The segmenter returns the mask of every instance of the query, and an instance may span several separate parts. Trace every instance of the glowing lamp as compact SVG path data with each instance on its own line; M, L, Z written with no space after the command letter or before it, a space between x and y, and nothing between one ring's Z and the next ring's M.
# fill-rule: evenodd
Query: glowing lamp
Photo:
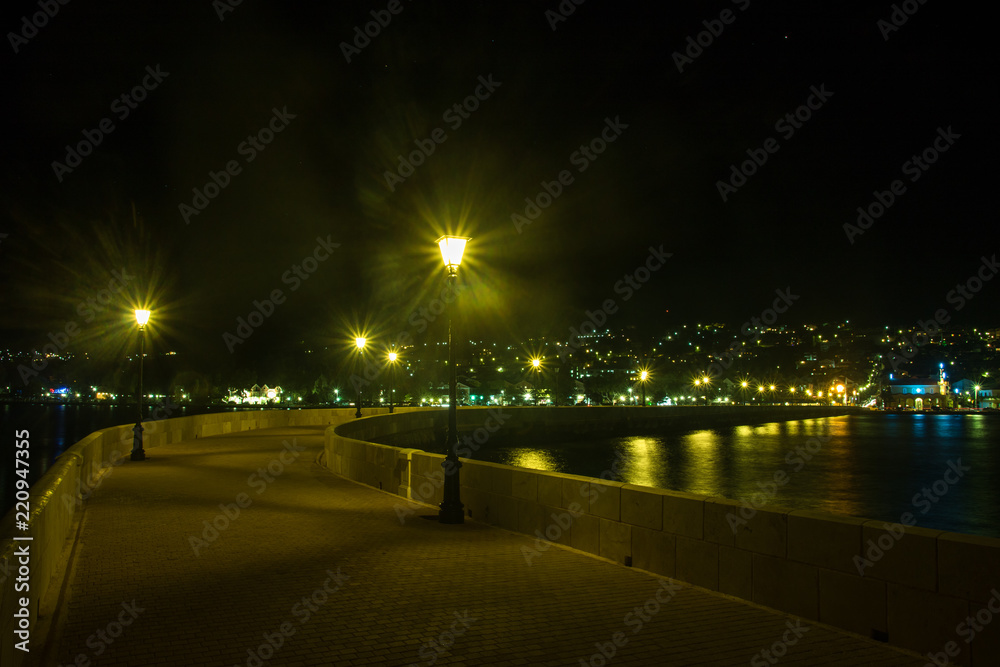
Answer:
M136 309L134 313L137 323L140 328L145 326L149 320L151 311L150 310Z
M457 274L457 270L460 265L466 244L471 239L467 237L450 236L446 235L441 237L436 241L440 248L443 260L449 275L453 275Z

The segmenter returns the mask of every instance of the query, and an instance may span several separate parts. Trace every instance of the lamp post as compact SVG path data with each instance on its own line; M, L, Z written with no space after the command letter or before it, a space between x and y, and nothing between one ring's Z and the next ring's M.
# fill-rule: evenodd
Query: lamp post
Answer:
M642 406L645 407L646 405L646 393L645 386L649 376L648 370L642 370L640 376L640 380L642 392Z
M146 459L143 447L143 429L142 425L143 413L142 407L143 401L143 370L144 348L144 328L150 317L150 310L136 309L134 313L139 329L140 346L138 388L137 395L137 420L133 430L133 448L129 459L133 461L142 461Z
M980 389L980 385L974 385L975 395L973 407L974 409L978 409L978 394Z
M398 356L395 351L390 351L387 356L390 365L389 372L389 406L388 411L391 415L393 412L393 380L394 366Z
M534 373L535 380L534 393L534 401L536 407L539 402L539 389L541 365L541 360L538 358L532 358L531 363Z
M359 358L359 364L363 359L363 353L366 342L366 338L362 337L356 337L355 342ZM357 381L356 410L355 417L358 418L362 417L361 406L361 383Z
M460 496L460 473L461 463L457 457L458 439L457 416L457 376L455 364L453 325L453 318L449 307L448 324L449 404L448 421L448 432L446 438L447 455L442 465L445 475L443 494L443 500L439 507L439 522L446 524L464 524L464 508ZM468 238L445 235L437 240L447 272L447 281L457 281L457 273Z

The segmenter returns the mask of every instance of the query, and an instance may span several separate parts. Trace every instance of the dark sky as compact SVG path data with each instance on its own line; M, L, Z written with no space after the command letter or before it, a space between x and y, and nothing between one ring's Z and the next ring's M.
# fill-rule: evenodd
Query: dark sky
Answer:
M150 304L163 345L207 356L229 354L222 336L276 288L287 298L241 347L241 353L263 355L288 341L339 342L357 322L385 337L417 331L410 313L430 303L444 282L434 240L445 231L473 237L463 269L462 323L473 338L564 336L608 298L619 308L608 324L664 326L710 320L740 323L770 307L776 289L789 287L799 298L782 322L851 321L908 325L946 307L958 322L995 326L1000 284L989 283L958 312L946 295L996 252L997 71L995 50L970 5L928 1L885 39L878 22L891 19L892 3L749 2L661 3L585 2L553 29L545 10L558 11L559 3L400 1L401 11L347 62L341 46L390 3L283 3L246 0L219 19L217 3L70 2L36 31L22 22L40 11L36 3L16 0L3 5L3 219L0 223L0 330L7 342L37 348L70 323L80 326L70 345L82 350L119 335L133 302ZM851 244L843 227L897 178L906 188L882 216ZM410 176L390 190L383 175L440 127L446 137ZM778 149L724 202L716 185L771 137ZM187 224L178 209L232 160L241 171ZM517 229L511 218L565 169L574 179L532 223ZM114 128L76 168L57 177L52 166L105 120ZM672 255L631 298L615 285L661 246ZM132 277L108 310L88 321L78 304L97 295L122 268ZM933 143L941 128L959 136L915 182L903 165ZM341 245L299 285L282 277L316 249L318 237ZM600 136L607 119L620 121L620 135L582 171L577 149ZM271 122L276 109L294 116L255 157L241 144ZM793 133L775 123L807 102L814 88L832 92ZM499 83L458 126L447 110L474 93L482 77ZM723 30L679 72L674 54L712 27ZM149 78L147 68L167 73L134 109L115 101Z

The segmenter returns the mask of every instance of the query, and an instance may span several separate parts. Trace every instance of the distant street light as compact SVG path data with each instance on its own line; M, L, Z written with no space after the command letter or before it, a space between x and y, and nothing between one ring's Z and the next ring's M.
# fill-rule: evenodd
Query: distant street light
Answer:
M366 338L362 337L356 337L355 342L358 353L359 364L363 363L363 353L366 342ZM358 418L362 417L361 404L361 385L360 381L357 381L356 406L356 412L355 417Z
M457 457L458 439L457 416L457 377L455 360L452 313L449 307L448 324L449 385L448 432L446 438L447 455L443 464L445 475L443 494L443 500L439 507L439 522L446 524L464 524L464 508L460 496L460 473L461 463ZM458 269L461 263L464 250L469 238L445 235L437 240L447 272L447 280L456 282Z
M977 409L978 409L978 393L980 389L980 385L976 385L974 386L975 394L974 404L973 407Z
M393 381L394 367L398 357L397 353L394 351L390 351L387 356L390 365L389 370L389 413L393 414Z
M537 358L533 358L530 362L535 375L534 400L536 406L538 405L539 397L539 387L537 386L540 382L541 363L541 359Z
M142 425L143 413L143 371L144 349L144 329L150 317L150 310L136 309L134 313L139 329L140 348L139 361L139 372L137 398L137 420L133 430L133 447L130 458L133 461L141 461L146 459L143 447L143 429Z
M640 374L640 380L642 392L642 406L645 407L646 405L646 388L645 390L646 383L649 377L649 372L646 370L642 370Z

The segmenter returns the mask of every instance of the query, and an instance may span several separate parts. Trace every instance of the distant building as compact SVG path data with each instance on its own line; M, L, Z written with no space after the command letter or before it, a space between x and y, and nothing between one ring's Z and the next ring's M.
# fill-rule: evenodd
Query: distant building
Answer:
M886 405L886 409L904 409L923 410L935 407L943 409L951 406L952 398L949 393L949 386L947 380L928 378L901 378L890 382L889 387L891 396Z
M266 385L262 387L256 384L247 390L230 390L226 400L231 403L247 405L260 405L272 403L278 403L281 399L282 389L278 386L271 388Z

